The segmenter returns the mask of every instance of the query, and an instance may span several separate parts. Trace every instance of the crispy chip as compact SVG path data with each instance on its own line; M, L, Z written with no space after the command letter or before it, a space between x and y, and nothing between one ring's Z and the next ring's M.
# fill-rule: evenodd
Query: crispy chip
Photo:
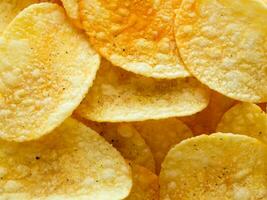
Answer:
M141 121L149 119L158 119L176 116L185 116L193 114L202 110L208 105L209 99L209 90L195 79L191 78L172 80L157 80L134 74L113 66L107 60L102 60L102 64L99 71L96 79L92 88L87 96L76 111L77 114L87 119L95 121L104 122Z
M158 175L159 173L161 168L161 164L171 147L177 144L183 140L188 138L192 136L192 132L191 131L184 123L179 120L175 118L169 118L171 119L157 120L151 120L142 122L138 122L134 124L135 127L141 135L143 137L150 148L154 156L156 163L156 171Z
M131 172L128 165L116 150L95 132L73 119L67 119L62 125L49 134L36 141L21 143L14 143L1 140L0 143L0 199L40 199L44 200L59 199L83 199L94 200L98 199L105 200L115 200L122 199L129 194L131 187Z
M30 6L20 13L12 22L5 31L0 39L0 133L0 137L9 140L22 141L35 139L49 132L66 119L79 104L91 85L98 69L100 60L98 55L91 49L84 35L76 30L68 23L63 10L58 5L49 3L43 3Z
M175 146L167 155L162 165L162 169L160 175L160 194L162 200L233 200L252 200L266 199L267 193L267 146L258 140L242 135L216 133L209 136L205 135L186 140Z
M261 0L187 0L183 0L179 10L178 10L175 24L176 30L176 40L183 60L188 68L196 78L213 89L227 96L238 100L252 102L267 102L267 38L267 5Z
M74 23L77 27L82 28L82 26L79 13L79 9L78 0L61 0L65 9L67 14L69 17Z
M18 13L28 6L34 3L38 3L40 1L38 0L1 0L0 3L0 36L2 33L8 25L15 17Z
M180 118L181 120L189 126L195 136L196 135L214 133L219 122L224 113L231 107L236 103L236 101L213 91L211 94L210 102L208 106L202 111L194 115L186 117Z
M177 49L173 32L174 6L179 5L181 0L145 1L121 0L80 0L80 9L83 26L90 38L90 42L100 53L103 56L115 65L123 68L126 70L149 77L170 79L180 77L188 77L189 75L182 62Z
M151 151L149 147L139 133L131 124L121 123L98 123L86 120L76 116L74 117L97 132L102 136L118 150L122 155L125 159L133 161L134 163L145 167L151 171L155 173L155 163L154 158Z
M217 131L224 132L228 132L247 135L251 137L254 137L262 141L267 144L267 115L263 110L262 112L261 108L254 104L250 103L240 103L231 108L230 110L225 113L217 127Z
M158 177L150 171L149 170L145 168L132 163L129 164L132 168L133 182L133 186L131 191L129 195L125 200L159 200L159 184Z

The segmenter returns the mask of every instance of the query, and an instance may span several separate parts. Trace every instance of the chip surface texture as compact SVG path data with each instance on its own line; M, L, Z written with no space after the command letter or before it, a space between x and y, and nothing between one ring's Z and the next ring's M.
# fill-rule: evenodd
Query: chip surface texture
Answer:
M130 168L121 155L114 148L95 132L77 121L69 117L61 126L57 128L50 134L46 135L39 140L22 143L14 143L1 140L0 143L0 199L18 200L16 199L27 200L31 199L36 200L62 200L66 199L70 200L74 199L89 200L117 200L125 198L129 193L132 185Z
M12 22L4 32L0 40L0 137L8 140L23 141L36 139L49 132L55 128L67 118L79 104L86 94L94 79L100 63L100 59L98 55L89 45L85 36L70 25L66 18L63 9L58 5L50 3L42 3L30 6L21 12Z
M266 21L267 17L267 4L260 0L184 0L177 11L175 23L176 41L182 58L191 73L198 79L212 89L229 97L237 100L249 102L267 102L267 25Z
M180 143L170 150L163 163L160 177L161 199L164 200L226 200L258 200L267 198L267 146L254 138L242 135L217 133L210 135L203 135L188 139Z
M83 26L90 38L91 43L101 55L110 61L116 66L121 67L126 70L149 77L171 79L181 77L186 77L190 76L183 63L178 52L173 31L174 7L180 5L180 0L163 0L159 1L143 0L80 0L80 10Z

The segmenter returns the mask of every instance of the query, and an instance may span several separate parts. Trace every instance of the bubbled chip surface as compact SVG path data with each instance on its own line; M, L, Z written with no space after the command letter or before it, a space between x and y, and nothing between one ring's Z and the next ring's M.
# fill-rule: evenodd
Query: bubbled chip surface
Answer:
M0 140L0 198L13 200L18 199L40 199L47 200L56 199L60 200L67 199L83 199L94 200L98 199L105 200L115 200L122 199L128 195L131 189L132 184L131 175L131 170L120 154L114 148L95 132L77 121L73 119L69 118L59 127L54 130L51 134L47 135L36 141L32 141L23 143L15 143Z
M70 115L79 104L87 92L92 83L99 65L100 61L98 54L90 47L85 36L70 25L66 18L63 9L56 4L48 3L42 3L29 6L19 14L12 22L4 32L0 40L0 124L0 137L7 140L22 141L36 139L49 132L56 127Z
M123 68L129 71L149 77L170 79L180 77L186 77L190 76L182 62L177 49L173 32L174 9L180 4L180 0L160 0L162 1L140 0L80 0L80 14L83 22L83 26L90 38L91 43L101 55L110 61L115 65Z

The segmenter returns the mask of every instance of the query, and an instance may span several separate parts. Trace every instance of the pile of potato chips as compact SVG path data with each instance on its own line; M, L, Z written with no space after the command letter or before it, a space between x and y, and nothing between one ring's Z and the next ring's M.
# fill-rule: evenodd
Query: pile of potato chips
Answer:
M267 116L266 112L267 92L267 0L61 0L0 0L0 199L7 200L72 200L254 200L267 199Z

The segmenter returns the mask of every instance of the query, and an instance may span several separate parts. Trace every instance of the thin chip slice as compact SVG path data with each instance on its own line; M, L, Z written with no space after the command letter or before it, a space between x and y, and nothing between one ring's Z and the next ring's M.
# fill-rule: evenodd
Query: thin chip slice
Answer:
M193 136L191 131L184 123L179 120L175 118L169 118L171 119L157 120L152 120L141 122L134 123L135 127L144 139L150 148L154 156L156 163L156 171L158 175L159 173L161 168L161 164L169 150L175 145L182 141L183 140Z
M25 8L32 4L37 3L40 1L38 0L1 0L0 3L0 36L2 33L8 25L15 17L15 16Z
M215 200L258 200L267 198L267 146L258 140L247 136L230 134L217 133L208 136L206 135L198 136L194 138L185 140L170 150L163 163L160 175L160 194L162 200Z
M178 11L175 23L176 31L176 39L178 47L184 62L192 74L203 83L207 85L211 88L229 97L239 100L249 102L266 102L267 100L267 62L267 4L260 0L184 0L181 5Z
M117 67L112 66L110 62L102 59L102 64L98 72L97 77L92 88L76 111L76 114L93 121L104 122L114 122L141 121L151 119L159 119L177 116L186 116L191 115L204 109L208 105L209 99L209 90L195 79L191 78L172 80L156 80L152 78L148 78L128 72Z
M35 139L49 132L56 127L69 116L78 105L86 94L94 79L100 62L99 56L92 50L87 41L86 36L79 32L70 25L67 20L63 9L58 5L50 3L33 4L21 12L11 23L5 31L0 39L0 137L9 140L22 141Z
M115 200L122 199L128 195L132 187L131 171L128 165L117 151L101 137L95 132L75 120L70 118L65 121L62 125L49 134L36 141L21 143L14 143L0 140L0 193L1 199L17 200L18 199L38 199L47 200L56 199L60 200L67 199L81 199L94 200L98 199L105 200Z
M225 112L233 106L236 102L236 101L218 93L213 91L211 94L211 96L209 104L204 110L198 113L191 116L180 118L180 120L181 120L189 126L192 131L194 135L207 134L214 133L218 124L222 117Z
M118 150L122 155L125 159L133 161L133 163L143 166L150 170L151 172L155 172L155 163L154 158L150 149L144 140L140 135L136 129L130 124L116 123L98 123L86 120L82 120L83 123L99 133L102 136Z
M83 26L90 38L90 42L98 51L101 55L110 61L115 65L129 71L149 77L171 79L181 77L187 77L191 75L186 70L177 50L175 39L173 32L174 6L179 5L181 0L165 0L157 1L145 0L141 1L131 0L80 0L80 9Z
M241 103L236 105L226 112L222 118L219 124L218 123L217 131L224 132L229 132L238 134L242 134L257 138L258 139L267 144L267 114L258 106L254 104L250 103Z
M129 195L125 200L159 200L159 184L158 177L150 171L149 170L145 168L132 163L129 164L132 168L133 182L133 186L131 191Z
M78 0L61 0L68 16L74 23L77 27L82 28L81 19L80 21L79 7Z

